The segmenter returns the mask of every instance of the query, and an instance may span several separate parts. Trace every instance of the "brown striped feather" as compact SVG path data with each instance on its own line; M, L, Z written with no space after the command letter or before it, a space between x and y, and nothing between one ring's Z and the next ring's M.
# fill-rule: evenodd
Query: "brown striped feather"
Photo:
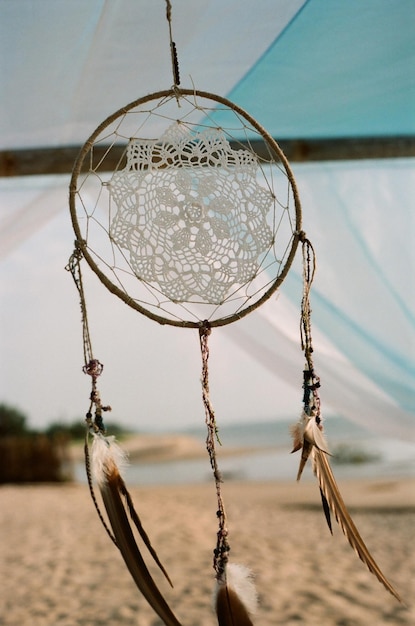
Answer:
M326 455L323 451L315 447L313 448L313 459L314 471L317 477L321 491L347 540L362 561L384 586L398 601L402 602L402 598L387 579L378 566L365 544L348 512L338 487Z
M170 577L162 564L155 550L152 545L148 536L142 525L141 521L135 509L132 499L120 474L118 474L117 480L119 492L124 496L127 506L129 514L135 525L143 541L150 553L156 563L164 575L172 588L173 586Z
M115 465L106 466L106 479L100 483L100 489L105 507L118 547L129 570L138 588L150 605L163 621L166 626L182 626L171 610L158 588L146 566L133 534L121 495L125 495L120 487L123 482Z

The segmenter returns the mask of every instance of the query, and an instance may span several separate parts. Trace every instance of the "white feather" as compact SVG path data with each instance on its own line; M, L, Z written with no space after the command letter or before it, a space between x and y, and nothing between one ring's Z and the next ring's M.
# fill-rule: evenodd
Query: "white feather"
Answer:
M227 563L224 579L217 582L215 594L215 597L220 587L225 584L234 591L249 613L252 614L256 613L258 602L258 594L253 579L253 575L250 569L243 565L232 563Z
M100 487L106 480L106 478L111 471L116 468L121 475L128 462L126 454L116 442L114 436L105 437L102 433L94 434L93 439L91 453L91 469L93 478Z

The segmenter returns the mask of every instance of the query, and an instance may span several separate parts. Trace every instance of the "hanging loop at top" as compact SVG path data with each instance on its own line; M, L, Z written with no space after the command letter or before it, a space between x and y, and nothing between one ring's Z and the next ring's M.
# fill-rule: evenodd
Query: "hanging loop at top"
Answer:
M174 87L178 87L180 84L180 75L176 44L173 40L172 35L171 15L172 9L171 0L166 0L166 15L169 26L170 49L171 51L172 69L173 75Z

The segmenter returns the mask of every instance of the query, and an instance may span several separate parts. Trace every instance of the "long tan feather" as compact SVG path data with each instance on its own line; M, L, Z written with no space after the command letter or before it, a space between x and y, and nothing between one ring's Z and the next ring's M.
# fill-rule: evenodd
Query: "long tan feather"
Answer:
M108 482L108 477L111 476L119 491L124 496L128 512L138 531L143 541L157 565L163 573L171 586L173 586L169 577L150 541L148 536L143 527L140 519L136 511L131 497L128 491L120 472L125 466L127 462L126 456L124 452L116 442L113 436L108 437L100 433L95 433L92 446L92 456L89 461L89 455L88 448L86 448L86 462L92 472L93 477L100 487L103 483ZM117 543L110 531L106 526L105 521L101 516L97 504L95 504L104 526L112 539Z
M162 564L155 550L152 545L148 536L142 525L141 521L136 511L131 497L121 476L119 474L117 479L119 492L124 496L127 506L129 514L135 525L143 541L154 560L171 586L174 587L166 570Z
M119 468L123 468L126 463L125 454L112 437L106 437L101 433L94 433L92 446L91 467L92 474L99 487L103 501L113 533L112 537L122 556L137 586L150 605L163 621L166 626L181 626L179 622L172 612L149 572L136 542L129 520L130 515L150 553L171 584L170 580L155 551L146 533L136 512L130 495L121 476Z
M318 480L321 491L338 523L349 543L363 562L384 586L398 601L402 602L402 598L387 579L380 569L366 546L353 521L347 509L336 482L325 452L315 447L313 449L313 461L314 471Z
M115 466L107 471L105 480L100 483L100 489L104 503L118 547L129 570L138 588L150 605L163 621L166 626L182 626L173 613L162 595L148 570L135 540L119 490L120 478L117 468Z

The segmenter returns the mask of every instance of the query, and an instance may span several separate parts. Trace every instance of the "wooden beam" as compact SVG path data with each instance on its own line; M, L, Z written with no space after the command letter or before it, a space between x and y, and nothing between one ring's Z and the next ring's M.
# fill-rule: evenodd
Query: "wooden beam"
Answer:
M277 140L289 161L294 162L328 161L343 160L396 158L415 156L415 135L408 136L336 138L324 139L289 139ZM82 146L65 146L58 147L0 150L0 177L6 177L57 174L69 174L72 170L74 162ZM106 159L107 169L114 169L118 163L125 146L114 146ZM261 155L260 142L252 142L251 144L261 157L267 155ZM106 146L94 147L95 154L98 158L99 150L104 154Z

